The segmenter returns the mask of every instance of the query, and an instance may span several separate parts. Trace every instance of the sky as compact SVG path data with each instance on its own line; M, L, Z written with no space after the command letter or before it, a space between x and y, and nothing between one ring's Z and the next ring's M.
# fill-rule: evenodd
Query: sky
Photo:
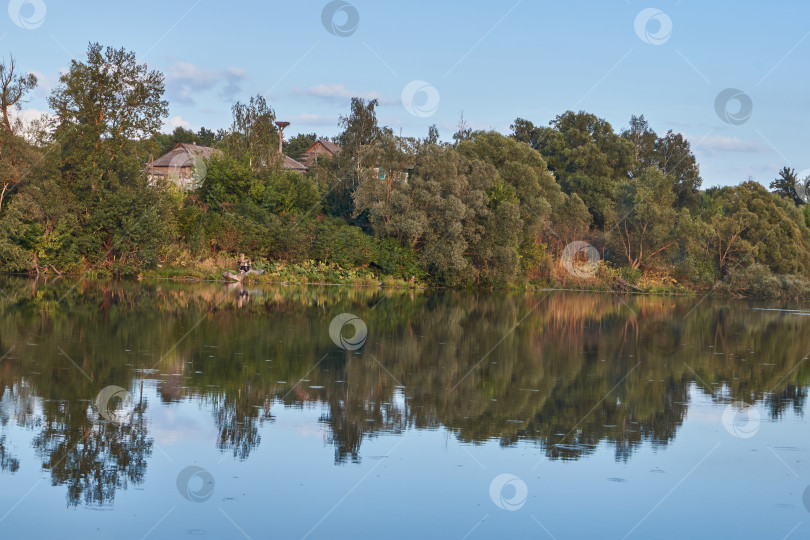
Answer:
M644 116L659 135L671 129L688 137L700 165L705 187L737 184L751 177L767 186L784 165L810 175L808 144L810 112L810 3L806 1L686 0L606 0L551 2L546 0L460 1L321 0L216 2L212 0L187 0L122 2L34 0L10 0L7 19L0 14L0 54L13 54L21 70L35 73L41 82L22 114L31 117L48 109L46 98L72 60L83 61L89 41L135 51L138 60L165 74L170 113L164 128L227 128L231 123L230 106L236 101L263 94L280 119L292 122L284 137L313 132L326 137L339 134L338 117L348 113L351 96L379 99L378 120L404 136L426 136L429 126L436 124L443 140L451 140L462 112L470 127L507 133L518 116L543 126L567 110L585 110L609 121L617 132L625 128L632 114Z

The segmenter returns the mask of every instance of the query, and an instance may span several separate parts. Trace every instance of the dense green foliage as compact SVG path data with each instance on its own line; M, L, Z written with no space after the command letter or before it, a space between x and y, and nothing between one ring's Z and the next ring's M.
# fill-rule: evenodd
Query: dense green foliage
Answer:
M796 190L795 171L784 168L768 190L751 179L737 186L701 190L702 179L688 140L671 131L658 136L642 117L632 116L628 127L619 133L606 121L586 112L565 111L544 127L516 118L510 137L493 131L473 131L462 121L452 143L442 143L434 126L424 139L400 137L377 122L377 100L352 99L350 112L340 120L341 133L335 140L343 150L332 159L321 157L306 174L283 170L274 111L261 95L233 105L233 125L221 130L176 128L172 134L158 133L168 111L162 75L137 62L132 52L90 44L86 62L73 61L49 99L53 119L25 126L4 121L1 132L0 270L8 272L100 272L131 275L160 266L193 266L218 255L244 252L258 262L295 264L310 260L347 268L365 268L380 275L454 286L587 283L564 271L560 260L566 246L577 240L594 245L605 268L618 268L624 279L636 284L644 276L663 276L689 286L706 287L757 263L768 273L802 280L810 275L808 212ZM180 142L212 145L221 150L205 164L204 179L197 190L185 193L169 182L150 180L145 165ZM36 78L9 75L10 68L2 65L0 80L15 92L2 99L3 119L36 86ZM295 136L285 143L285 153L298 159L319 137L314 133Z

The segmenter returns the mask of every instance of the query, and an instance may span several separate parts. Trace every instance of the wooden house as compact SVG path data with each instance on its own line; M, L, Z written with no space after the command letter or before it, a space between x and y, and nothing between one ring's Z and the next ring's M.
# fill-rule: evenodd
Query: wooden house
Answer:
M158 179L166 179L172 182L182 190L189 191L199 188L206 173L205 161L216 155L221 156L222 152L216 149L191 143L178 143L171 151L147 164L147 171L152 182ZM307 166L285 155L281 166L283 170L289 170L305 174L308 170Z
M205 160L209 159L214 155L221 155L220 151L216 149L191 143L178 143L172 150L147 165L147 169L151 182L160 179L167 179L176 184L181 190L192 190L198 188L205 174Z
M307 150L303 153L301 161L308 166L310 166L314 163L316 163L319 157L325 157L332 158L340 154L342 147L338 144L324 139L320 139Z

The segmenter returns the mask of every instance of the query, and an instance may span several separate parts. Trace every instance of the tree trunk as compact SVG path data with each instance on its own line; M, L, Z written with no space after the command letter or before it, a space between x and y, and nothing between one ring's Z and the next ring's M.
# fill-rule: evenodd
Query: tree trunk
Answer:
M2 210L3 203L4 201L4 197L8 188L10 184L8 183L4 183L3 185L2 192L0 192L0 213Z

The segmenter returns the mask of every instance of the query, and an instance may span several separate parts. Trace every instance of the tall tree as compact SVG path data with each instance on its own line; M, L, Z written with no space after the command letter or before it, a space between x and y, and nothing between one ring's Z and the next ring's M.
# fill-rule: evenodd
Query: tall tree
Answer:
M196 134L197 136L198 143L204 146L208 146L210 147L214 145L214 143L220 140L217 133L204 127L201 127Z
M376 156L379 140L384 131L378 125L376 110L379 104L378 100L374 99L367 101L361 98L352 98L350 115L340 117L339 125L343 130L338 139L343 148L342 157L351 161L359 177L359 172L362 167L375 165Z
M794 169L787 167L783 167L779 172L779 177L773 180L770 184L770 188L774 194L780 195L790 200L796 205L800 205L806 202L802 197L799 192L806 197L809 195L808 190L810 187L810 177L802 179L798 178Z
M232 108L233 119L232 128L227 147L233 157L246 160L252 169L256 171L277 167L282 161L278 151L279 134L275 123L276 117L275 112L262 95L251 96L247 103L237 101Z
M61 145L61 184L71 192L77 206L75 213L78 219L76 235L83 255L97 264L102 262L117 266L118 271L133 272L143 265L155 264L161 245L168 239L174 221L169 200L158 187L148 187L144 166L149 156L148 146L143 142L156 135L168 113L167 102L163 99L164 77L160 72L149 70L146 64L139 64L133 52L92 43L88 46L86 63L74 59L48 101L57 118L56 139Z
M541 153L548 163L548 168L555 173L564 192L568 194L578 193L593 216L595 225L602 228L607 220L616 195L617 183L629 177L635 162L632 143L616 134L610 123L592 114L581 112L567 111L550 122L551 127L545 128L536 127L527 120L517 119L513 127L513 137L529 144Z
M452 135L456 145L461 142L470 138L473 132L473 130L465 119L463 111L460 111L459 116L459 121L457 127L457 131Z
M37 79L35 75L30 73L26 74L19 74L17 70L16 63L13 56L10 56L8 63L4 61L0 61L0 111L2 111L2 118L3 124L7 131L11 131L12 127L9 115L9 111L13 108L19 109L27 94L37 86Z
M696 157L691 150L690 143L679 133L669 130L666 135L657 139L654 152L654 164L673 179L673 191L676 197L676 205L680 208L696 209L700 197L699 192L702 182Z
M548 229L550 214L562 204L564 195L550 172L543 157L528 145L494 132L479 132L472 133L469 139L461 142L457 145L458 152L469 157L479 159L494 166L498 172L500 181L514 193L514 204L518 227L517 235L520 248L520 258L525 270L529 270L539 262L538 244L542 239L542 232ZM500 208L496 200L495 209ZM500 200L512 199L508 197Z
M0 60L0 110L2 114L2 127L0 131L0 213L7 194L17 186L27 172L35 159L27 142L22 135L22 123L13 124L10 119L10 110L20 108L21 104L25 101L26 95L36 87L37 79L33 74L18 74L14 57L10 56L8 63Z
M639 116L632 115L628 128L622 132L621 136L632 143L634 148L634 156L636 163L632 173L639 176L649 167L656 167L666 174L670 175L673 181L673 191L676 196L676 206L696 209L699 198L698 192L702 183L696 158L691 151L690 144L682 135L669 130L663 137L659 137L650 127L643 115Z
M423 141L425 145L431 146L440 145L440 135L436 124L434 124L429 127L427 136Z
M639 176L623 181L618 187L615 219L611 232L620 253L632 269L647 268L661 255L676 244L675 232L677 213L673 206L675 198L671 188L671 179L658 169L650 167Z
M517 118L511 126L512 132L511 136L521 142L525 142L535 149L539 149L540 138L543 128L535 127L531 121L520 118Z
M158 133L164 118L168 116L168 103L163 99L164 87L164 75L157 71L150 71L145 63L139 65L134 52L108 47L104 49L98 42L88 45L86 62L73 60L68 71L60 77L60 81L48 101L58 120L56 138L62 142L64 159L63 170L67 180L77 187L96 191L102 183L115 186L124 177L129 180L140 174L147 156L138 141L150 138Z
M172 132L171 134L161 133L157 134L153 139L157 144L158 148L155 155L160 156L170 151L179 143L199 143L199 137L191 130L181 126L177 126Z
M376 175L375 168L380 166L385 168L386 164L380 162L384 146L396 150L397 146L392 130L379 127L376 110L379 104L377 99L367 100L355 97L351 101L351 109L349 115L340 117L339 125L343 130L337 139L342 148L329 179L328 192L326 199L326 206L330 213L348 220L359 216L354 211L353 199L354 193L364 176Z
M650 166L656 166L657 164L653 158L655 151L655 146L657 139L657 135L650 127L643 115L639 116L632 115L630 120L629 127L620 134L633 144L634 153L634 157L638 164L638 173Z

